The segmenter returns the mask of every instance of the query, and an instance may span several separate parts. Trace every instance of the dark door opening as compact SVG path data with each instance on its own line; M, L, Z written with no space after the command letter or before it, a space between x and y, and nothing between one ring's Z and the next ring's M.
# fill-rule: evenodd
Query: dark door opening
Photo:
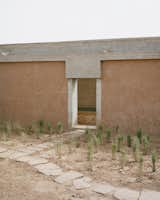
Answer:
M95 125L96 123L96 79L78 79L78 124L83 125Z

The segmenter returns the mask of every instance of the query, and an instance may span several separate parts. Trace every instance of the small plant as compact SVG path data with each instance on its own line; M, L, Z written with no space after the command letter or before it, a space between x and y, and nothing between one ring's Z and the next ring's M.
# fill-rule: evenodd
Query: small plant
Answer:
M142 128L138 129L136 134L138 139L139 139L139 143L142 144L142 129L140 129Z
M88 142L87 147L87 159L88 161L92 161L93 159L93 143L92 139Z
M64 128L62 122L59 121L56 126L56 133L58 134L62 134L64 130Z
M59 159L61 159L62 155L62 144L63 143L60 142L56 143L56 153Z
M130 148L132 145L132 140L131 135L127 135L127 146Z
M111 131L112 130L108 129L106 131L106 140L108 144L111 140Z
M6 137L9 138L11 134L12 130L12 126L11 122L7 121L9 122L5 122L4 125L4 132L6 133Z
M96 153L98 150L98 148L100 144L99 137L98 139L96 135L93 135L93 139L92 137L93 141L93 143L95 147L95 149L94 147Z
M143 143L144 155L147 155L149 147L149 141L147 136L143 136L143 140L142 138Z
M117 134L117 152L120 152L121 148L124 138L123 136L119 134L118 136Z
M96 132L96 135L99 140L100 144L103 144L103 126L101 125L100 124Z
M42 133L44 132L45 126L45 122L43 120L39 120L37 123L38 129L39 127L39 132Z
M49 133L51 135L53 133L53 129L51 123L49 121L47 124L47 133Z
M112 160L115 160L116 158L116 143L112 142Z
M139 150L140 146L139 139L136 137L134 137L132 148L134 160L137 162L138 160Z
M119 131L119 126L118 124L115 128L115 131L117 135Z
M139 171L138 173L139 175L140 180L143 174L143 156L142 152L139 152Z
M86 127L84 135L85 139L85 142L88 142L90 140L91 136L90 130L87 128Z
M123 169L126 163L126 151L124 149L121 151L120 160L120 165L122 169Z
M155 172L156 170L156 164L157 158L157 154L156 150L153 150L151 155L152 157L152 172Z

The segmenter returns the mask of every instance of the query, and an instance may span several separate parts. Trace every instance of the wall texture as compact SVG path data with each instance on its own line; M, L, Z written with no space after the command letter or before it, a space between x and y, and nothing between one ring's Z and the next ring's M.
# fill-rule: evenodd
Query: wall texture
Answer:
M112 126L120 125L121 130L125 132L134 132L138 127L142 127L146 132L159 133L160 129L160 60L128 60L120 61L104 61L101 63L102 73L102 121Z
M0 120L13 120L23 122L25 123L40 119L49 120L56 125L57 121L62 121L66 126L67 124L67 81L65 77L65 62L18 62L16 63L0 63L0 89L1 93L0 98Z

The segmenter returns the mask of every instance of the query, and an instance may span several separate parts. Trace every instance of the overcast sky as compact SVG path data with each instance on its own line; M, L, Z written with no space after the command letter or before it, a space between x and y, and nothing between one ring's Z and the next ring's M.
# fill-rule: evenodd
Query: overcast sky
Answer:
M160 0L0 0L0 44L9 43L39 42L47 42L60 41L77 40L113 38L132 37L160 36Z

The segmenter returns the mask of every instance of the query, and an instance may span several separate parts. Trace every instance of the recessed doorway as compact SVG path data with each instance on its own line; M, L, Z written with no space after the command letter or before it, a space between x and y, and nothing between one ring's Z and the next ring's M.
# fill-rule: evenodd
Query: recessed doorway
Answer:
M77 96L78 104L77 102L78 110L78 117L77 121L78 125L96 125L96 79L90 78L91 79L83 78L79 79L78 80L78 98Z

